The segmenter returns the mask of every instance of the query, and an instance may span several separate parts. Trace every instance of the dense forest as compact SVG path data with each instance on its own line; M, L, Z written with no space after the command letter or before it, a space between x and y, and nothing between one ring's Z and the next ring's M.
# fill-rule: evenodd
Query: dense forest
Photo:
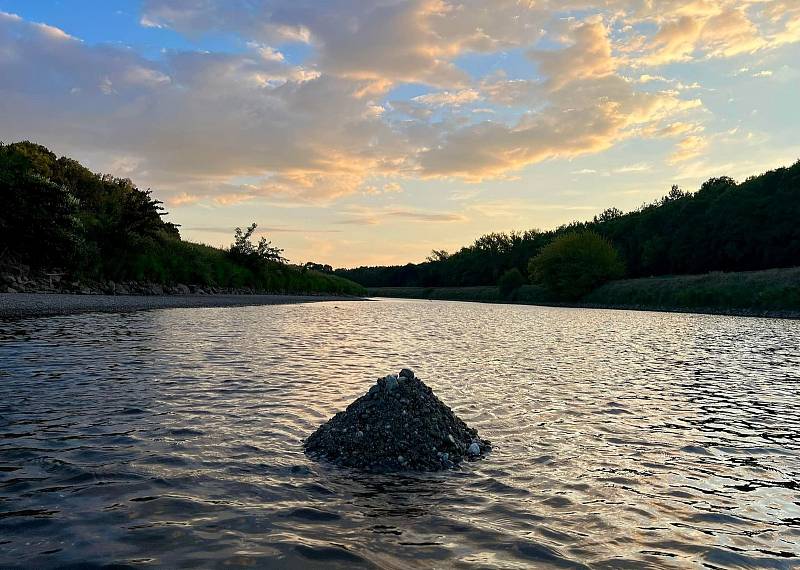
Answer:
M800 259L800 161L792 166L774 170L738 183L726 177L708 179L697 192L687 193L675 186L661 199L626 214L611 207L587 222L576 222L551 230L487 234L457 252L434 251L426 262L401 266L369 267L336 270L336 274L351 279L368 287L422 287L494 285L513 268L529 278L529 262L554 240L572 233L592 232L610 242L620 255L627 277L694 274L718 271L732 272L798 266Z
M43 146L25 141L0 146L0 265L9 268L28 268L32 271L63 271L70 279L132 281L171 284L177 283L273 292L321 292L362 294L364 289L351 281L318 271L313 267L289 265L282 256L282 251L264 238L254 244L251 240L256 225L235 232L230 249L221 249L182 240L177 226L163 220L165 213L161 202L153 197L150 190L140 190L129 179L93 173L74 160L56 155Z

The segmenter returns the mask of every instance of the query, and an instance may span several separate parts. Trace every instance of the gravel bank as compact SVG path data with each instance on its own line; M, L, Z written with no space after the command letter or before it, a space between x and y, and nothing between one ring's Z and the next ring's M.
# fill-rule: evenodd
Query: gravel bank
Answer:
M115 295L30 294L24 293L1 293L0 298L0 318L7 319L95 312L128 312L142 310L170 308L217 307L266 305L343 300L358 300L358 298L350 297L299 295L169 295L157 296Z

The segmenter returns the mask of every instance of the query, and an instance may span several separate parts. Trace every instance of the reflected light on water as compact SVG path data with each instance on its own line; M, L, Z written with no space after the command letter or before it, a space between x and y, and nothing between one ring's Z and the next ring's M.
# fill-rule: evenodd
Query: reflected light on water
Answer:
M162 566L219 565L430 567L434 566L559 567L752 567L791 568L800 565L800 414L796 395L800 373L800 322L693 315L436 302L383 300L219 309L179 309L116 315L84 315L0 323L0 565L53 566L79 562ZM488 458L448 473L383 476L364 474L310 461L302 452L301 439L368 389L377 376L411 366L450 407L496 446Z

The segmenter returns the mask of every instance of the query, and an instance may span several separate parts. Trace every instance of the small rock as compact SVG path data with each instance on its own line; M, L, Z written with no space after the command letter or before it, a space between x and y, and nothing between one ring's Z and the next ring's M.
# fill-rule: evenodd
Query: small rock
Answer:
M479 444L475 442L472 442L467 451L469 455L474 456L478 456L481 454L481 450Z
M412 370L408 368L404 368L400 371L399 376L402 378L414 379L415 377L413 370Z
M177 292L177 294L183 295L187 295L191 292L188 286L178 283L180 284L175 285L175 289Z
M10 287L10 286L6 288L6 293L17 293L18 291L12 287Z
M390 391L394 390L398 385L398 378L393 375L389 375L384 378L384 379L386 383L387 390Z

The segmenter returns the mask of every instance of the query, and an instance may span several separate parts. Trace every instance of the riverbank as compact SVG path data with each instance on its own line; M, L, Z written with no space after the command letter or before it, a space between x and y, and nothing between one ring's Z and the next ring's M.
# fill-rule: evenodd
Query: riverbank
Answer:
M368 289L369 296L498 303L529 304L533 305L699 313L800 319L800 267L749 272L724 273L718 272L701 275L674 276L619 280L608 283L593 291L579 301L571 303L558 302L542 287L535 285L525 285L504 298L496 287L449 287L435 288L409 287Z
M1 293L0 298L0 318L6 319L100 312L111 312L116 313L155 309L174 308L223 307L270 305L329 301L362 300L358 297L318 295L189 295L96 295Z

